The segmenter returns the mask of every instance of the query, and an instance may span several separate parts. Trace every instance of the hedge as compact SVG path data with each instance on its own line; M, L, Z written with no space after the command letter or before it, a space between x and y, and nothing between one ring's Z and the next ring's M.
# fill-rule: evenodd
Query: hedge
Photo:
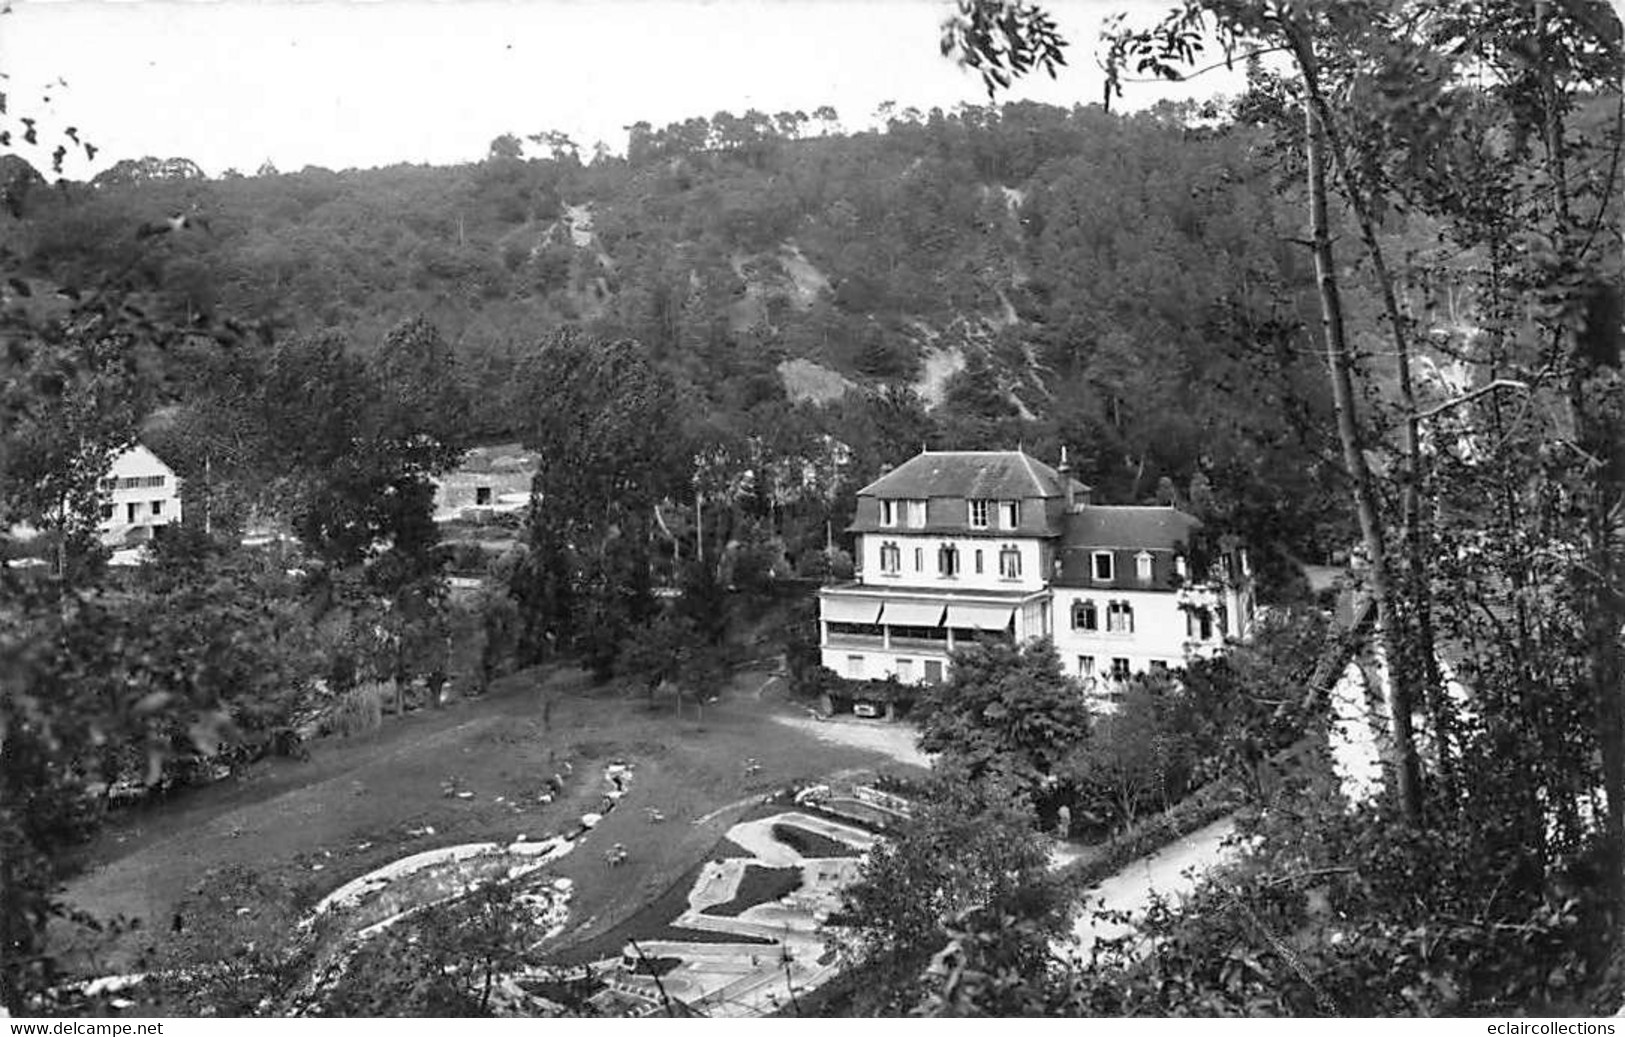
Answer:
M861 680L842 677L826 667L818 666L801 675L792 675L791 692L797 698L810 699L827 694L833 699L870 701L880 703L912 704L919 696L922 689L915 685L905 685L893 678L882 680Z

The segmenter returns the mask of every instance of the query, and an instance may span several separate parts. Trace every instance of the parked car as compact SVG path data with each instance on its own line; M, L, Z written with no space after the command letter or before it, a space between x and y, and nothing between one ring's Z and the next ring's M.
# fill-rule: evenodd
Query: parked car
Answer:
M882 709L880 705L876 703L867 701L859 701L854 703L853 710L855 716L867 718L875 718L882 715Z

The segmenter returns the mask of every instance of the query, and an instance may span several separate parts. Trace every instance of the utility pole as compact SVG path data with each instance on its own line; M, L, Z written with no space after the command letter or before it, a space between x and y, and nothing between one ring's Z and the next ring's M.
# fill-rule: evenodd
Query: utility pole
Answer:
M654 982L665 1012L668 1017L675 1017L677 1013L676 1009L663 984L659 973L636 940L628 940L645 970Z
M784 969L787 987L791 1002L797 1016L801 1014L790 967L793 957L790 952L787 942L781 940L781 963Z
M696 559L699 564L704 565L703 536L703 495L697 484L695 493L696 501L696 527L695 531L696 545Z

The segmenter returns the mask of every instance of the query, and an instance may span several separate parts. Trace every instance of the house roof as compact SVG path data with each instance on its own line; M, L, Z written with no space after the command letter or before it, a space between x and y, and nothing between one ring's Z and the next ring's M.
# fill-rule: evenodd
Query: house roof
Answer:
M135 441L115 454L109 466L109 472L144 464L156 464L174 474L174 468L143 443Z
M1173 507L1088 505L1066 515L1063 543L1065 549L1102 548L1169 550L1188 543L1191 532L1202 527L1200 520Z
M859 494L895 499L916 499L932 497L947 497L973 499L1011 499L1064 496L1065 486L1056 470L1020 451L925 451L860 490ZM1088 492L1088 487L1074 479L1073 486L1076 492Z

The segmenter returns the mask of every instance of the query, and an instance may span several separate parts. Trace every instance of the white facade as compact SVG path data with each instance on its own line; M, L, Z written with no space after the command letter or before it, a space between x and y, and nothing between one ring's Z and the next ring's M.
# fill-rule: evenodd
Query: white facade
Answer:
M950 653L980 638L996 638L1020 642L1047 635L1050 611L1047 593L1041 590L1020 595L970 592L944 594L922 589L889 589L863 587L840 591L826 597L821 610L822 664L845 678L876 680L894 678L905 684L934 683L945 678Z
M1039 539L1011 537L1001 539L880 533L859 536L859 571L862 582L868 585L929 588L934 591L1036 591L1045 588L1049 561L1048 547ZM942 571L942 549L949 548L956 557L956 569L952 576ZM895 568L889 567L883 552L895 544Z
M822 664L845 678L877 680L894 679L904 684L935 683L945 678L950 653L978 638L1010 639L1017 643L1051 635L1053 611L1045 577L1051 563L1049 546L1041 539L1008 533L974 537L886 530L858 536L859 586L830 594L821 610Z
M155 529L180 522L182 517L179 480L172 469L144 446L136 444L115 457L107 474L102 481L102 498L98 528L102 542L107 545L150 539Z
M1221 619L1216 595L1106 588L1094 589L1058 587L1052 590L1055 613L1053 640L1066 674L1084 679L1143 673L1158 667L1178 668L1191 658L1215 655L1223 646L1228 613ZM1205 624L1199 609L1208 609Z

